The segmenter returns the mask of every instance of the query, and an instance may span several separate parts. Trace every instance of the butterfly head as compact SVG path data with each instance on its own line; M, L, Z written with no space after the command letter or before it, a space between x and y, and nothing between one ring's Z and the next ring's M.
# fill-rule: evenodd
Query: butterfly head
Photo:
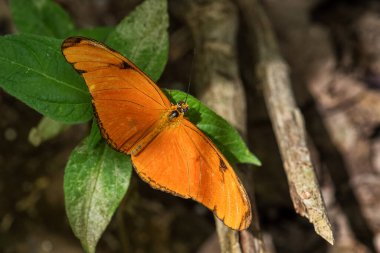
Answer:
M170 114L169 113L169 118L170 120L174 120L174 119L184 115L188 110L188 105L187 103L183 101L179 101L176 105L172 105L172 110Z
M181 102L180 100L177 104L177 111L181 113L181 114L185 114L188 111L189 107L187 103L181 100Z

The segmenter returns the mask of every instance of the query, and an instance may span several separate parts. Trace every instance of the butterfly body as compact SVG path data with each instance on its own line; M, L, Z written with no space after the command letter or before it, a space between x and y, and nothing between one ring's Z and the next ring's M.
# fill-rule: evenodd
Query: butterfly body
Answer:
M132 155L137 156L139 152L143 150L155 137L165 129L170 128L174 128L178 127L181 123L184 117L185 112L187 111L188 105L181 101L176 105L172 105L170 109L166 111L161 115L160 120L156 124L156 125L153 129L131 148L132 149L126 153Z
M130 61L117 52L98 42L90 39L79 37L70 37L63 42L62 51L67 61L83 76L90 92L95 113L102 135L112 147L119 151L130 155L134 167L139 176L152 187L185 198L192 198L207 207L230 228L238 230L246 229L251 224L251 209L249 199L241 183L230 164L209 138L184 116L188 109L188 105L183 100L173 105L155 83Z

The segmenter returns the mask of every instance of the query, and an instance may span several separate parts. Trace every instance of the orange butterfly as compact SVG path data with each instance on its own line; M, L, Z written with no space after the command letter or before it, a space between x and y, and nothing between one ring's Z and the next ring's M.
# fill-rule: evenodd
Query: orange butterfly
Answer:
M208 208L229 227L236 230L246 229L251 224L251 209L249 200L244 188L228 162L208 137L184 116L188 109L188 105L183 100L173 105L155 83L130 61L115 51L96 41L81 37L70 37L63 42L62 51L67 60L83 76L91 94L97 120L103 136L112 147L119 151L130 155L135 169L140 177L154 188L185 198L191 198L203 204Z

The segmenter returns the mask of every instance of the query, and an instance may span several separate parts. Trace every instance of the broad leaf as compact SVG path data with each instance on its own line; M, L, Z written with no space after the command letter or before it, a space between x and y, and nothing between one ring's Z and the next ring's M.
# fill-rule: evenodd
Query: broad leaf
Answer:
M147 0L137 7L135 11L125 18L121 22L109 36L106 41L109 46L121 53L133 62L143 71L155 81L159 78L164 69L168 55L168 48L169 44L168 39L168 25L167 0Z
M132 169L130 157L114 150L103 141L99 142L95 147L92 146L93 140L88 136L83 144L76 148L72 153L65 169L64 183L65 203L67 215L71 226L75 234L80 240L84 248L88 252L95 252L96 244L109 223L116 209L120 203L128 188L130 180Z
M173 90L166 92L175 102L187 99L187 103L189 104L189 110L186 115L192 122L208 136L226 157L230 162L248 163L257 165L261 165L261 163L254 154L251 153L243 140L237 130L233 127L224 119L218 115L195 98L190 95L187 96L184 92Z
M62 8L51 0L11 0L10 4L13 20L19 32L24 33L28 33L60 38L68 37L74 31L74 25L69 16Z
M85 122L92 118L92 109L88 90L82 79L65 60L60 51L61 40L46 37L21 34L23 35L13 35L0 37L0 86L9 93L44 115L61 122L70 123Z
M114 28L108 27L96 27L92 28L85 28L76 30L73 34L73 36L81 36L97 40L101 42L104 42L113 29Z

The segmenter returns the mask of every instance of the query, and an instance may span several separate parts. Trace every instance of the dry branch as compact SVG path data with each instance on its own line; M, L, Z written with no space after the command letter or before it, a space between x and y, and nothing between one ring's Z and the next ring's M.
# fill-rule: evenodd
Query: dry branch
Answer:
M189 27L194 38L196 53L195 61L194 82L195 92L200 99L203 102L229 121L233 125L244 134L246 133L246 104L244 91L237 66L236 51L236 43L238 23L238 14L235 6L230 0L182 1L171 1L171 10L176 12L174 15L183 19ZM248 252L240 243L240 234L226 227L221 221L216 218L216 225L222 253L235 253ZM262 240L259 237L253 238L254 243L249 244L255 246L249 252L264 252ZM254 221L257 222L256 211L254 209ZM245 175L249 179L247 171ZM251 194L253 190L248 189Z
M268 19L259 3L255 0L237 0L238 4L247 27L247 32L253 36L250 40L251 45L255 44L257 48L253 48L258 54L258 62L256 70L263 89L265 100L280 151L288 181L293 204L297 213L308 218L310 222L314 225L315 231L333 245L334 241L331 226L328 219L315 173L310 157L310 153L306 143L306 134L303 117L295 102L289 79L289 75L286 63L282 59L279 52L275 37Z

